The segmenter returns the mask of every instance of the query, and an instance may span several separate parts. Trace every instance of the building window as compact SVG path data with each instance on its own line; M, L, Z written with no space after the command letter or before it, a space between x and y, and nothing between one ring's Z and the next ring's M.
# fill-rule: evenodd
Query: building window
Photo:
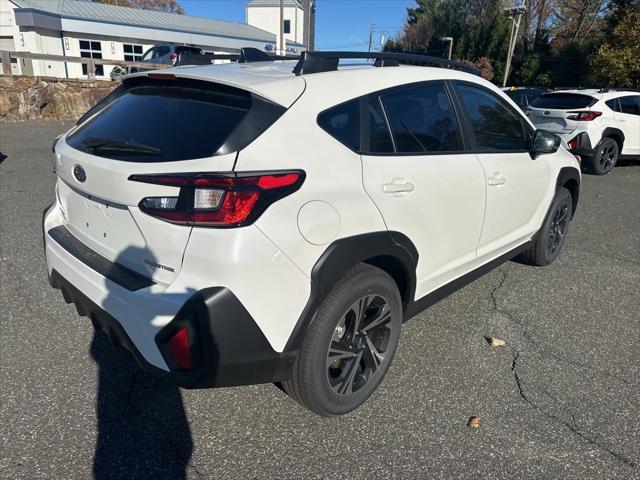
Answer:
M286 34L290 34L291 32L291 21L289 20L284 20L284 33Z
M123 44L124 54L124 61L140 61L142 57L143 51L143 45L127 44Z
M80 40L80 56L84 58L89 58L102 59L101 42L82 40ZM104 72L103 65L95 65L95 76L104 76ZM87 68L87 64L82 64L82 69L83 75L87 75L88 70Z

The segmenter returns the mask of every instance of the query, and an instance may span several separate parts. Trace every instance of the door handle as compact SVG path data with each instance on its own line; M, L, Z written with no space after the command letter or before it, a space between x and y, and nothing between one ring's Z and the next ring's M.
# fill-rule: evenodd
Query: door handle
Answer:
M415 186L413 183L409 182L396 181L395 178L392 183L384 184L382 188L383 192L394 195L398 195L403 193L407 193L411 192L415 190Z
M506 178L501 173L497 172L495 172L492 176L488 178L488 185L491 186L500 186L505 184L506 182Z

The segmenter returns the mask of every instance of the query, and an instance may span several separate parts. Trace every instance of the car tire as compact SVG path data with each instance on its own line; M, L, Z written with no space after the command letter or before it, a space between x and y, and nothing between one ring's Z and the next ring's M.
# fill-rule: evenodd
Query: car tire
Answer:
M531 244L518 258L518 260L529 265L544 266L551 264L557 257L561 250L567 235L572 214L573 200L570 192L566 188L562 187L557 191L550 208L546 216L542 227L536 235Z
M345 414L355 409L365 402L381 383L392 360L398 344L403 317L402 303L398 289L394 281L385 271L369 265L360 264L349 271L338 281L319 307L292 368L290 378L281 384L286 393L303 406L322 416L336 416Z
M619 145L613 138L604 138L598 145L595 150L594 155L588 159L586 163L590 172L597 175L603 175L611 171L615 166L618 160L619 154Z

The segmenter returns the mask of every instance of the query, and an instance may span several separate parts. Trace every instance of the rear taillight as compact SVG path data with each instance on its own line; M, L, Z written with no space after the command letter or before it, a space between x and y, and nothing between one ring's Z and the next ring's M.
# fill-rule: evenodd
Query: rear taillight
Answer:
M299 171L231 174L187 174L165 175L131 175L128 180L146 183L179 187L178 197L146 197L138 205L142 211L152 216L175 224L214 227L235 227L247 225L253 222L274 202L298 190L304 181L304 172Z
M572 111L567 113L574 115L569 115L567 118L571 120L582 121L592 121L602 115L602 112L596 111Z
M191 352L191 344L188 330L184 327L181 327L169 338L167 343L169 352L172 359L180 370L188 371L193 368L193 364Z
M175 63L176 62L178 58L177 54L174 53L170 55L170 61L171 63Z
M576 135L576 137L569 141L568 144L568 145L570 149L574 149L577 148L578 144L578 138Z

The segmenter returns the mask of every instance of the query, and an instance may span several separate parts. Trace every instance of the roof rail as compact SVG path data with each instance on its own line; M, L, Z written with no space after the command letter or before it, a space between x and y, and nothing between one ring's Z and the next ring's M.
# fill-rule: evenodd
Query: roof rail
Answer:
M384 67L397 66L401 63L410 63L428 66L454 69L477 75L481 75L479 69L466 64L437 57L423 55L389 52L364 52L316 51L312 52L304 51L292 72L296 75L317 73L337 70L340 59L371 59L375 60L374 67Z

